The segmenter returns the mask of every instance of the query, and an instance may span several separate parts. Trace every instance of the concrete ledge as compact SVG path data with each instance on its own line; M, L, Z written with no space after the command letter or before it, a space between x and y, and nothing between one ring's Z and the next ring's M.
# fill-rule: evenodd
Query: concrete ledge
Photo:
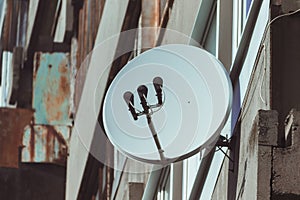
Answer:
M287 138L286 144L288 144L288 146L284 148L273 148L273 179L272 186L274 199L300 199L300 172L299 168L300 164L300 131L299 127L300 121L300 111L292 110L287 118L286 123L285 129Z
M270 199L271 195L271 189L270 185L272 176L272 147L268 146L259 146L258 149L258 161L257 188L257 200L265 200Z
M257 115L256 118L257 125L258 129L258 143L259 145L276 146L278 145L277 139L278 137L278 115L277 111L273 110L259 110Z
M278 135L278 115L277 111L273 110L259 110L256 119L256 128L257 132L252 134L257 134L258 140L258 150L257 157L258 161L257 166L258 170L257 171L257 200L263 200L270 199L272 190L271 188L272 172L272 151L273 147L278 145L277 141Z

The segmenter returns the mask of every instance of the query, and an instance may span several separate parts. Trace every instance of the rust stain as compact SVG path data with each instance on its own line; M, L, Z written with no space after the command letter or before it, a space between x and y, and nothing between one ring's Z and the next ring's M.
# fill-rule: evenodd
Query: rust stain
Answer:
M59 92L60 94L65 96L70 94L70 83L67 77L63 76L60 78L60 85L59 83L60 87L59 86L60 90Z
M65 164L67 155L67 144L65 139L61 133L57 130L56 130L54 126L44 126L46 130L47 134L47 142L46 157L46 161L48 162L52 162L60 164ZM58 149L55 149L55 143L58 142ZM56 151L58 151L58 153L56 156Z
M51 160L53 148L52 142L53 140L52 135L53 137L53 130L50 128L46 126L45 128L48 128L45 130L46 140L46 150L45 154L46 152L46 157L45 161L48 162L52 161Z
M69 125L71 124L71 120L68 115L70 111L71 85L71 77L69 63L69 59L68 54L60 53L52 53L54 54L46 53L35 53L35 64L33 86L33 106L36 110L35 117L35 123L39 124L62 125L64 124ZM37 71L37 66L39 67Z
M30 124L33 116L33 110L25 109L0 108L0 163L0 167L5 167L18 168L19 162L19 148L22 147L22 139L25 126Z
M68 149L67 138L64 137L65 134L69 135L69 131L70 131L69 127L63 126L38 125L31 125L32 135L30 135L30 143L25 145L24 151L29 152L29 158L27 154L23 154L26 156L22 158L24 162L40 162L53 163L65 166L66 162ZM65 131L67 130L68 132L64 134L59 131ZM35 138L34 140L31 138Z
M61 74L67 74L68 72L68 67L67 63L62 63L60 64L58 69Z
M154 47L156 42L158 29L152 28L155 27L159 27L160 19L160 1L158 0L151 0L153 1L146 0L142 0L142 27L153 27L149 29L143 29L142 34L142 43L143 49L147 50L148 49Z
M69 79L65 76L61 76L59 80L58 89L57 93L56 94L50 93L50 92L46 94L46 102L45 104L47 112L49 115L49 119L52 120L59 120L63 118L63 114L62 111L59 110L60 107L68 97L70 94L70 84Z
M53 127L51 126L55 131L52 132L54 133L56 138L60 144L67 146L67 143L62 133L57 130Z
M60 96L54 96L50 93L47 93L46 96L47 102L45 103L47 114L48 112L48 119L49 121L56 120L60 120L62 117L62 112L58 111L55 109L53 108L56 108L63 103L64 99L64 97Z
M35 150L34 152L35 148L35 135L34 130L32 126L30 126L30 142L29 146L30 144L29 148L30 156L30 161L33 161L35 156Z
M62 134L63 133L61 133L56 129L54 128L56 127L50 127L54 130L52 131L54 138L55 136L55 140L59 143L58 152L58 157L55 157L53 161L57 163L64 164L66 163L67 155L67 150L68 148L67 143L65 139Z

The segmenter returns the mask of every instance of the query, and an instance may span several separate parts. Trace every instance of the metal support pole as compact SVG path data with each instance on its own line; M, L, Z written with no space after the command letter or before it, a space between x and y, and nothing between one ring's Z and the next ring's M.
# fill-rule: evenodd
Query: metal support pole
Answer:
M166 159L164 155L164 151L161 147L161 145L158 138L157 133L155 129L154 125L152 121L151 116L148 112L147 115L147 120L149 128L151 132L157 148L160 155L161 160L163 161L167 160Z
M189 200L195 200L199 199L203 190L204 185L210 168L215 152L215 148L213 148L208 154L208 155L203 158L200 165L199 169L197 173L195 181L190 195Z

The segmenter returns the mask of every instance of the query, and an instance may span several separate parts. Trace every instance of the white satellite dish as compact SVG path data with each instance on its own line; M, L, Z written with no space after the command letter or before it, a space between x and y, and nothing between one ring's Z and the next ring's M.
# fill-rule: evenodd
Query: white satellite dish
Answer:
M232 91L230 79L221 63L212 55L204 50L193 46L178 44L172 44L154 48L143 53L132 60L119 72L111 84L105 97L103 111L104 128L109 139L116 148L130 157L144 162L156 164L166 164L187 158L206 148L210 149L214 146L227 119L231 109Z

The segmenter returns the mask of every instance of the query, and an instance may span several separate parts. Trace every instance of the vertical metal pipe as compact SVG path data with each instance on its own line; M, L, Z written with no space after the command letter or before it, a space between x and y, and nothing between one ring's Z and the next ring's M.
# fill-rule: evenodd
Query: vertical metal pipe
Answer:
M163 177L168 173L170 169L170 165L169 165L165 167L160 169L155 169L155 166L151 172L146 185L144 191L143 195L142 200L152 200L156 199L157 195L157 192L159 188L159 186L162 180L162 176Z
M212 162L214 156L215 150L215 148L213 148L208 154L208 155L203 158L200 165L199 169L197 173L195 181L190 195L189 200L195 200L199 199L203 190L204 185Z
M154 140L160 156L162 162L164 162L166 159L164 155L164 150L162 148L158 138L158 135L155 129L154 125L152 121L151 116L150 114L147 114L147 117L148 125L152 134Z
M160 17L160 0L142 0L142 26L143 28L147 27L151 27L152 28L142 30L142 49L146 50L147 49L154 47L156 42L158 33L157 32L157 28L159 27Z

